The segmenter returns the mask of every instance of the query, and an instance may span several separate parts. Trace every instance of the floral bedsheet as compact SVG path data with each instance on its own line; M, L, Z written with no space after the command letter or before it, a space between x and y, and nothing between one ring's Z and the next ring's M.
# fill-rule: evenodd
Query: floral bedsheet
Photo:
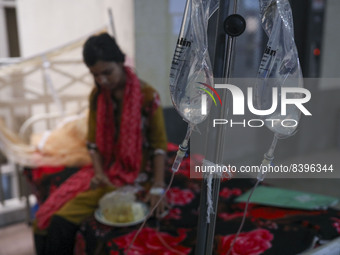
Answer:
M295 255L314 247L325 241L334 239L340 235L340 212L333 209L314 211L295 210L249 204L246 220L242 231L229 255ZM167 216L160 220L150 218L127 254L165 255L194 254L195 252L201 180L188 179L188 160L176 175L172 186L167 195L171 208ZM254 180L246 179L232 179L221 183L216 221L216 227L214 245L214 254L226 254L229 249L241 222L245 204L234 202L235 198L247 191L254 185ZM117 228L101 224L92 217L83 222L77 234L75 251L77 255L101 254L120 255L127 248L140 225L131 227ZM171 177L168 171L167 178Z

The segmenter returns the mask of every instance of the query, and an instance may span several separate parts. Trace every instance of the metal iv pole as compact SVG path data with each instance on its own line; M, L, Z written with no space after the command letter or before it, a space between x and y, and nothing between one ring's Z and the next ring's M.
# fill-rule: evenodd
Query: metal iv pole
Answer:
M213 72L214 72L214 77L220 77L224 78L224 83L228 83L231 74L232 58L235 45L235 39L245 31L246 23L243 17L237 14L238 0L233 0L233 13L228 16L229 5L230 1L228 0L220 0L219 4L216 35ZM195 255L207 255L212 254L214 241L216 217L215 213L210 213L210 223L207 223L207 189L206 180L202 179L199 213L199 218L197 228L197 243L195 251ZM206 146L210 148L215 146L215 150L208 151L206 159L215 163L221 163L223 158L223 140L225 131L220 124L217 128L217 133L218 139L208 139L208 141L219 141L217 145ZM213 202L213 212L217 211L221 178L216 175L212 182L212 193L211 197ZM220 113L220 118L223 119L227 113L227 109L223 107ZM228 103L226 90L224 90L222 96L222 101Z

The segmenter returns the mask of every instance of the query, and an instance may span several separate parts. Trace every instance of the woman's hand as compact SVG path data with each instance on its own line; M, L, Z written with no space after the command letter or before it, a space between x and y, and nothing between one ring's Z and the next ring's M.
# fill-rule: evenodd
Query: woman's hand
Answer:
M158 153L154 155L153 160L153 164L154 182L147 196L146 197L146 201L150 203L151 209L155 206L163 194L165 185L164 180L164 176L165 158L164 153ZM154 216L158 218L165 216L166 210L169 206L168 205L165 196L159 204L154 212Z
M149 202L150 203L150 207L152 210L163 194L165 190L163 189L164 185L154 185L150 190L145 199L145 202ZM157 207L153 214L155 217L159 218L163 217L166 212L166 211L168 208L169 207L166 200L166 197L164 197L160 202Z
M113 184L109 181L108 177L104 174L102 163L102 159L101 155L97 149L93 149L98 147L97 146L92 144L91 144L92 148L90 153L93 164L94 172L94 177L91 179L90 186L91 189L95 189L99 187L102 187L109 186L113 187Z
M107 176L103 173L96 173L94 177L91 180L90 185L91 189L95 189L99 187L112 186L114 186L113 185L109 180Z

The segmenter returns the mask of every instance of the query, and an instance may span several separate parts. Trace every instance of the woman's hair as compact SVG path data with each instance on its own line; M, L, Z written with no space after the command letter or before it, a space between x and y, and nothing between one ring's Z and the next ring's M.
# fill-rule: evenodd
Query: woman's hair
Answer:
M114 38L107 33L103 33L98 35L89 37L85 43L83 49L83 59L85 63L89 67L95 65L97 61L102 61L113 62L124 63L125 59L125 54L121 51Z

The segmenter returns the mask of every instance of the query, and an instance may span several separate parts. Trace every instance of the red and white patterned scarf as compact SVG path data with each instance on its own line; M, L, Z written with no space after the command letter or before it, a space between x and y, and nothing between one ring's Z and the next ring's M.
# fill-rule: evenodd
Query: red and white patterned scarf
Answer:
M115 121L111 91L107 90L103 90L98 96L97 103L96 143L103 158L104 169L113 185L120 186L129 183L133 183L137 176L141 167L142 155L142 144L141 117L142 97L140 83L137 77L129 68L125 67L125 71L127 79L124 92L123 101L123 106L118 137L115 141L116 134ZM113 156L115 162L111 165Z

